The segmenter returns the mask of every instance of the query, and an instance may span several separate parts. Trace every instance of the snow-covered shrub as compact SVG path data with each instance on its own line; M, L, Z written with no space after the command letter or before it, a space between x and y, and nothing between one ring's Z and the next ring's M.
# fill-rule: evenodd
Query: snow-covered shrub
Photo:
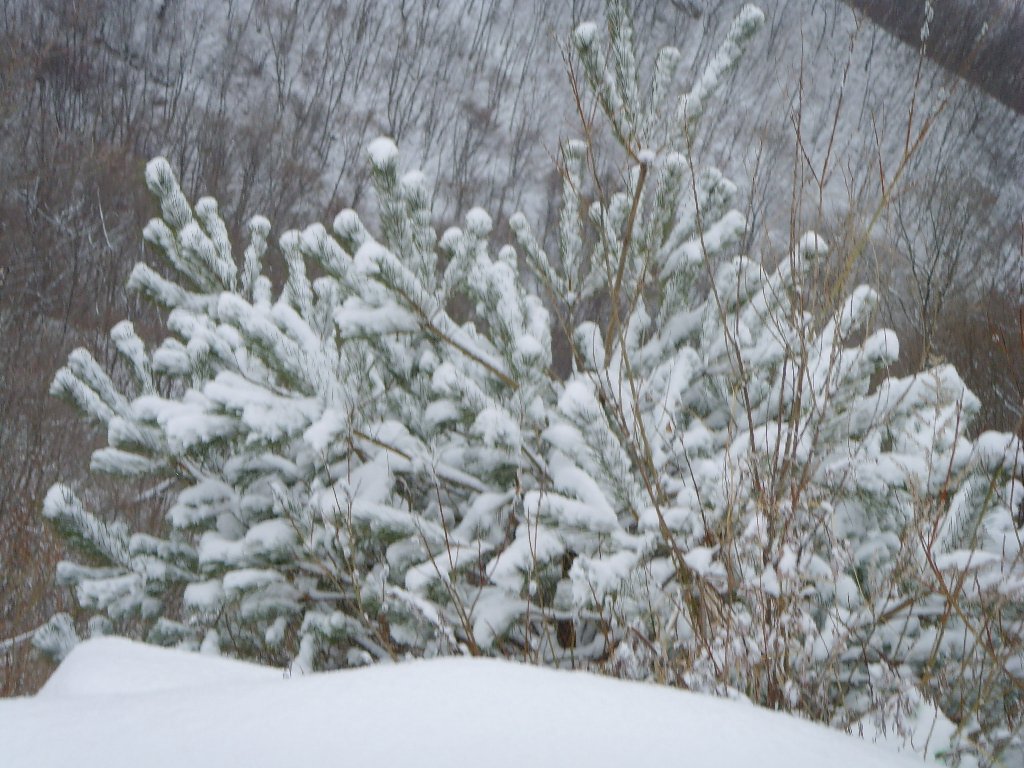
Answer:
M166 309L168 337L149 349L125 321L111 335L134 381L122 389L84 349L73 353L52 386L107 429L108 445L93 454L93 471L153 479L154 489L174 496L160 533L133 533L118 515L93 515L65 485L51 488L43 512L93 555L89 564L62 563L58 575L95 614L94 633L144 625L151 640L314 669L441 654L488 654L591 668L750 698L849 727L912 729L934 711L957 743L971 737L993 754L1017 738L1022 667L1019 598L1022 586L1017 439L991 433L972 443L964 431L978 403L949 365L898 380L884 377L899 348L894 333L870 328L877 295L862 285L834 306L814 296L813 275L829 253L821 237L808 233L773 265L737 252L746 229L731 182L693 162L691 130L764 16L750 5L742 9L721 49L686 96L670 98L679 52L660 52L649 84L642 84L625 3L609 3L607 50L594 24L580 25L572 39L587 82L625 157L621 190L606 190L592 144L576 139L562 147L563 200L556 249L549 253L522 214L509 221L515 244L491 247L492 219L478 208L438 238L422 173L400 173L397 147L385 138L368 147L380 223L374 234L353 211L279 239L288 279L276 290L264 269L271 224L257 216L239 264L213 199L188 204L165 160L150 162L145 179L163 209L144 237L164 258L164 273L139 263L128 285Z

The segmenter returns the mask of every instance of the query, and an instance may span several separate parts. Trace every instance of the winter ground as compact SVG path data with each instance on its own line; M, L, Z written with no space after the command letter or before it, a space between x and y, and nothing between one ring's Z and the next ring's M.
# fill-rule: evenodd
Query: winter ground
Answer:
M7 768L159 766L275 768L290 766L433 766L482 765L509 768L663 766L815 768L845 766L892 768L923 764L918 760L823 727L737 701L727 701L651 685L618 681L585 674L541 669L492 660L444 659L288 678L281 671L223 659L146 646L119 639L99 639L78 645L37 697L0 701L0 764Z

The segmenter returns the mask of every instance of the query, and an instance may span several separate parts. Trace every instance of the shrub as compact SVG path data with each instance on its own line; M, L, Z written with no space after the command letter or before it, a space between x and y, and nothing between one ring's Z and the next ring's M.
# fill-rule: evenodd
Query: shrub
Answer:
M149 349L125 321L111 335L133 379L122 388L83 350L74 351L52 386L108 431L108 445L92 455L94 472L152 479L154 489L174 494L162 536L138 533L94 513L65 485L51 488L43 513L83 547L85 562L60 564L58 576L94 614L93 633L143 626L148 640L314 669L452 653L486 654L588 668L749 698L841 725L895 729L911 738L928 716L945 727L927 748L996 755L1017 744L1020 700L1020 537L1013 514L1021 499L1016 438L991 432L972 442L964 431L979 403L948 364L902 378L885 377L899 350L894 333L870 328L877 294L860 285L834 307L812 294L810 275L830 256L822 238L808 233L773 266L736 253L746 233L730 181L693 161L692 128L764 16L748 5L691 91L675 102L668 96L679 52L662 50L643 84L625 3L611 2L606 50L593 23L579 26L572 39L588 86L622 152L621 189L610 191L590 140L568 141L559 156L564 189L557 245L549 255L522 214L508 222L516 244L491 249L492 219L479 208L439 237L432 227L424 176L400 171L396 145L382 138L368 148L380 223L376 236L353 211L279 239L289 276L277 291L263 271L271 224L256 216L239 265L213 199L188 204L165 160L152 160L145 176L163 211L144 231L169 274L139 263L128 284L167 311L167 338Z

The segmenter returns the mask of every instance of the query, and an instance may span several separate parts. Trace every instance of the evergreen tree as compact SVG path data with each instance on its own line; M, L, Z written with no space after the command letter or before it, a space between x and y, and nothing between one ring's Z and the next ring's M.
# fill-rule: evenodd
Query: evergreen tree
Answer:
M63 484L51 488L43 512L82 547L88 563L61 563L58 576L95 615L92 632L143 630L149 640L316 670L414 656L471 652L585 667L751 698L849 727L865 719L904 729L931 703L991 754L1014 742L1020 704L1020 558L1018 441L992 433L972 442L964 431L978 403L949 365L901 379L884 377L899 351L894 333L870 328L877 295L862 285L834 308L814 297L816 272L829 255L823 239L809 233L773 265L739 253L747 224L732 206L736 186L693 161L693 131L718 86L764 19L751 5L742 9L717 55L682 99L670 96L680 54L663 49L644 84L625 1L608 6L606 46L594 24L581 25L571 38L586 81L624 157L623 188L610 194L598 181L596 149L590 141L571 140L561 149L562 205L556 245L550 255L522 214L509 221L516 243L492 250L490 216L477 208L439 238L431 223L427 182L418 172L401 173L395 144L382 138L368 148L380 215L377 235L352 211L279 239L288 279L276 290L264 269L271 224L257 216L239 264L213 199L189 204L163 158L149 163L145 179L162 206L144 238L164 259L164 274L140 262L128 285L167 311L167 338L149 349L126 321L111 332L132 381L115 382L85 350L74 351L51 387L106 429L108 445L93 454L93 472L146 478L175 495L160 533L132 532L119 514L95 515Z

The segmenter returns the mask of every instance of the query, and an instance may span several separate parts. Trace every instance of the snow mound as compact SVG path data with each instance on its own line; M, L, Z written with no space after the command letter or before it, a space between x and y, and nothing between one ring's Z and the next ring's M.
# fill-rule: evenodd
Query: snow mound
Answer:
M38 694L37 699L53 700L70 697L145 694L182 689L192 689L255 682L267 682L285 678L281 670L218 657L181 652L133 642L122 638L109 637L91 640L77 645Z
M7 768L161 766L274 768L305 765L410 766L422 767L473 764L513 768L579 765L588 768L673 765L808 768L840 766L895 768L922 763L817 725L741 703L716 699L652 685L617 681L588 674L547 670L498 661L460 658L408 663L286 679L282 672L227 660L103 638L77 646L38 697L0 701L0 761Z

